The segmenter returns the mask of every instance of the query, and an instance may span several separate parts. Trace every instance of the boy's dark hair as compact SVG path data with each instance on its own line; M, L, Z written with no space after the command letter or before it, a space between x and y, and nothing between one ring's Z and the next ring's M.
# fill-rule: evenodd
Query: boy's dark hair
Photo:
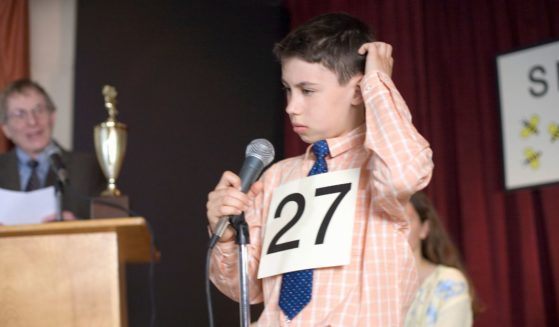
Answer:
M7 101L9 97L15 94L23 94L29 90L34 90L43 95L46 101L47 109L51 112L55 111L56 109L50 97L43 87L36 82L26 78L16 80L7 85L0 95L0 123L6 123L7 119Z
M364 73L366 57L361 55L357 52L362 44L374 41L374 36L367 25L359 20L345 13L330 13L315 17L291 32L281 41L275 45L273 51L276 57L281 61L285 59L296 57L310 63L320 63L337 74L339 83L344 86L355 74Z

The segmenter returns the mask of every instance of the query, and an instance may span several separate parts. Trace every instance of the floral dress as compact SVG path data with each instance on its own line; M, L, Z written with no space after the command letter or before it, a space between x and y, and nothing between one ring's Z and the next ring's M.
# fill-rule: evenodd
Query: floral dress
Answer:
M408 312L405 327L467 327L472 326L472 316L471 299L469 295L468 284L463 274L457 269L441 265L438 265L433 273L428 276L418 290L415 298Z

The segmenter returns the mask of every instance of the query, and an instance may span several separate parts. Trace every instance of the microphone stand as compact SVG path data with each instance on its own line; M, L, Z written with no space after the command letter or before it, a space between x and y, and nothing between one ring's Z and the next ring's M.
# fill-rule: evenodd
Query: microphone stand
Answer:
M238 244L239 256L238 255L239 274L240 296L239 308L240 318L240 327L249 327L250 323L250 307L249 296L248 273L248 262L247 245L250 244L248 226L245 220L244 214L230 218L230 223L236 231L236 244Z
M57 178L57 180L55 184L54 183L55 188L56 208L56 214L55 221L63 221L62 214L62 198L64 190L64 186L61 180Z

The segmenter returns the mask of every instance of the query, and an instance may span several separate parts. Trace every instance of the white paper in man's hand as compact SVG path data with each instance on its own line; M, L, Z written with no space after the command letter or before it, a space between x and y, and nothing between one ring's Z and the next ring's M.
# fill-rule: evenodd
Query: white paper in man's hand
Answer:
M56 213L56 200L54 186L49 187L29 192L12 191L0 188L0 223L5 225L30 224L42 223L44 218L48 216Z

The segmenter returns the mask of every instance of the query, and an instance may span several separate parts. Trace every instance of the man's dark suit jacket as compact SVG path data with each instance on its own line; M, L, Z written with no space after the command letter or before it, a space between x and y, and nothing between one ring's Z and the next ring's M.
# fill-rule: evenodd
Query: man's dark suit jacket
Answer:
M93 155L70 152L62 150L61 156L69 175L69 184L65 189L63 196L63 210L67 210L71 211L79 218L86 218L90 217L90 197L99 196L100 192L106 187L106 181L95 157ZM0 188L17 191L21 190L21 186L20 176L18 170L18 161L15 148L7 153L0 155ZM50 169L46 181L46 186L54 185L56 181L56 176Z

